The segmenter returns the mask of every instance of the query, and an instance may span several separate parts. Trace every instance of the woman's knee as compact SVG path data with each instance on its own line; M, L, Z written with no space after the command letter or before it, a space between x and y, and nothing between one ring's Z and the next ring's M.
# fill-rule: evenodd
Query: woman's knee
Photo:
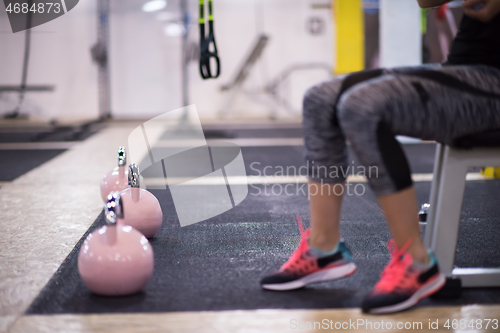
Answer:
M354 133L357 131L361 130L372 122L378 120L378 116L377 105L371 101L367 100L364 96L366 96L363 88L352 88L342 96L337 105L337 116L340 126L348 137L352 132Z
M304 119L315 115L319 112L323 113L329 111L329 110L333 111L338 94L340 90L341 83L341 79L337 78L332 80L324 82L314 86L306 91L303 100L303 113Z
M392 109L395 102L392 92L392 84L393 76L387 75L382 75L382 71L369 71L350 76L351 84L342 94L337 104L337 116L340 125L345 132L351 129L358 129L378 121L384 117L384 115Z

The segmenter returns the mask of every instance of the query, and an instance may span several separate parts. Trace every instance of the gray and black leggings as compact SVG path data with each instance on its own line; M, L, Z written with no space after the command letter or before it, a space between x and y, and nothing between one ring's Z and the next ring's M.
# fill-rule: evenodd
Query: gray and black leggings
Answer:
M371 70L334 78L308 90L304 98L303 113L303 128L305 143L305 156L311 180L324 183L338 183L346 181L342 172L329 172L334 168L338 170L348 170L346 140L349 141L360 162L366 170L371 167L377 167L377 176L368 177L370 185L377 196L387 195L412 186L411 174L405 155L394 135L403 135L450 144L459 137L478 132L500 129L500 70L485 66L449 66L433 65L404 68Z

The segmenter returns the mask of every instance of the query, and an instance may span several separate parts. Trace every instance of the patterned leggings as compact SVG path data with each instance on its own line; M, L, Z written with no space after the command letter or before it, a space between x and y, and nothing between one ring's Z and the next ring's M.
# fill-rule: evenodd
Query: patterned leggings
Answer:
M350 143L365 171L376 167L377 172L366 173L371 187L377 196L386 195L405 189L412 185L411 174L405 155L394 135L403 135L450 144L456 139L466 135L500 128L500 70L486 66L450 66L433 65L404 68L371 70L338 77L309 89L304 98L303 109L303 130L305 142L305 157L308 167L308 176L311 180L324 183L339 183L345 181L345 173L338 170L348 170L346 140Z

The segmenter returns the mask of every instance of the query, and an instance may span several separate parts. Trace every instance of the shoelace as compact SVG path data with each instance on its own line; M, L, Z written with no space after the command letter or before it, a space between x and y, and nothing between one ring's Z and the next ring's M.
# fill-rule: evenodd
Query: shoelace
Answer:
M399 285L404 287L406 281L402 278L405 272L408 265L405 254L412 242L411 237L399 251L394 240L390 240L387 246L392 258L389 263L382 272L380 281L375 285L375 290L380 291L391 291L394 287Z
M282 265L280 269L281 271L286 270L294 266L296 263L300 258L303 252L305 252L308 248L307 239L309 236L309 230L304 230L303 222L299 216L295 216L299 227L301 238L300 244L299 245L287 262L286 262Z

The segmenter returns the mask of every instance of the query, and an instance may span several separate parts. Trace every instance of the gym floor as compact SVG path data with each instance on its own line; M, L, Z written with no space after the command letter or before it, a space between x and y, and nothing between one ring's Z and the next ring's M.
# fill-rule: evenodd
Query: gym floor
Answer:
M129 133L142 122L111 122L90 128L86 133L76 133L69 128L57 130L28 122L14 126L12 122L0 123L0 217L2 250L0 256L0 332L272 332L315 331L306 327L325 320L342 323L362 320L374 324L382 321L412 326L408 331L425 331L431 322L439 321L438 331L454 331L444 325L450 319L500 319L500 289L467 289L459 299L427 299L410 311L386 316L366 316L357 308L363 296L375 282L389 257L384 247L390 235L371 191L346 197L342 215L342 233L353 252L359 271L348 279L314 285L294 292L279 293L261 290L258 283L260 277L278 268L298 244L300 237L295 218L299 214L307 226L309 219L307 195L300 190L306 179L301 175L291 176L284 180L278 176L256 177L267 165L273 168L292 166L298 168L303 165L300 123L289 122L257 123L202 123L208 139L234 142L241 147L249 179L253 184L246 199L233 210L206 221L181 228L168 190L152 190L161 203L164 215L163 227L151 241L155 254L155 273L143 292L127 297L109 298L93 295L84 286L77 273L76 256L86 234L103 224L99 184L103 176L116 165L116 148L126 144ZM495 199L500 189L500 181L486 179L476 170L471 170L466 188L456 262L460 266L499 267L500 261L497 251L500 245L500 209ZM431 183L435 143L401 139L412 167L419 203L427 202ZM293 196L273 191L272 184L291 183ZM370 326L349 327L342 331L374 331ZM353 177L349 181L365 186L364 180ZM496 331L491 327L474 331Z

